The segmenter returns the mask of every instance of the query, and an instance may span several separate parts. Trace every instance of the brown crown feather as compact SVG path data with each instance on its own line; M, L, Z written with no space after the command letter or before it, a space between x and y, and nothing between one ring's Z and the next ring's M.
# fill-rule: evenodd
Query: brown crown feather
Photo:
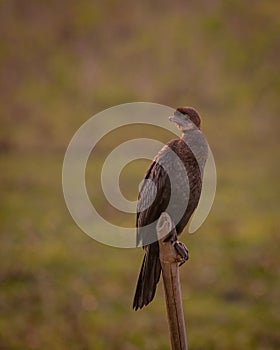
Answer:
M201 124L201 118L199 114L194 108L190 107L179 107L175 110L183 114L188 116L193 123L199 128L200 128Z

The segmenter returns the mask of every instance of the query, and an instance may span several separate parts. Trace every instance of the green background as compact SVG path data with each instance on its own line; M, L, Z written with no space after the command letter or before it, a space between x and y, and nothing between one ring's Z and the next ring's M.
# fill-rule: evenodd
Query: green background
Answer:
M181 268L182 293L190 349L280 349L279 272L279 189L280 33L280 3L276 1L158 1L69 1L1 0L0 5L0 105L1 127L0 131L1 197L0 223L1 227L0 258L0 349L121 349L125 350L148 349L169 349L169 338L161 282L154 303L140 312L132 312L131 305L135 284L143 253L141 249L119 249L103 245L93 240L80 231L66 210L61 187L61 168L66 147L76 130L92 115L116 104L139 101L155 102L170 106L191 105L198 109L203 118L203 130L214 153L218 176L218 185L214 206L204 225L193 235L182 235L190 251L190 261ZM167 142L169 135L152 130L121 129L101 142L89 167L87 180L91 195L95 196L99 208L110 221L126 225L133 222L133 218L120 216L107 204L96 184L95 170L100 168L106 154L129 136L158 137ZM127 165L122 174L121 185L126 197L133 199L137 198L137 185L147 168L147 161Z

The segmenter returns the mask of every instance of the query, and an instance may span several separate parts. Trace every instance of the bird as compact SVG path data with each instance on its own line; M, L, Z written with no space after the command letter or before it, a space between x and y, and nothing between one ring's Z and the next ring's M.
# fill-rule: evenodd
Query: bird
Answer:
M192 107L179 107L175 110L173 115L169 117L169 121L174 122L178 128L182 133L181 138L170 141L163 147L155 157L148 168L138 195L136 222L136 243L138 247L141 244L145 252L136 287L133 303L133 310L141 309L149 304L153 300L160 277L161 273L161 267L159 255L159 246L156 229L156 225L157 221L163 212L167 212L170 216L175 226L177 235L181 234L198 205L201 194L204 168L208 155L208 145L201 131L201 117L197 111ZM167 237L166 240L177 242L177 237ZM177 251L180 252L180 245L177 245Z

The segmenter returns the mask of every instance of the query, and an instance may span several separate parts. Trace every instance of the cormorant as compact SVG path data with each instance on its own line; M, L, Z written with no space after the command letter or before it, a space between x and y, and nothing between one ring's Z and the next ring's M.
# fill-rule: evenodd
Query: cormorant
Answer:
M140 309L148 304L153 300L161 272L161 266L159 256L159 246L156 235L156 223L162 212L166 211L170 216L176 228L177 234L181 233L192 215L198 204L202 187L202 179L204 166L208 155L208 147L203 135L200 130L201 122L200 116L194 108L190 107L179 107L169 119L170 121L175 122L178 128L182 131L182 135L180 139L173 140L161 149L147 170L143 184L140 190L138 199L136 224L137 230L137 245L141 242L145 250L145 254L138 279L133 304L135 310ZM168 239L175 242L178 237L169 237Z

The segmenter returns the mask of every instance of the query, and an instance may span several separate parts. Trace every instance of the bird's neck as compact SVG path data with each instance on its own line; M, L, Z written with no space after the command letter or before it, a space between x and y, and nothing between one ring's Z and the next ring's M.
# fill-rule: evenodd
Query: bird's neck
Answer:
M196 128L191 128L193 129L185 130L183 131L181 137L185 142L193 142L197 140L199 140L203 137L204 139L204 137L200 129Z

